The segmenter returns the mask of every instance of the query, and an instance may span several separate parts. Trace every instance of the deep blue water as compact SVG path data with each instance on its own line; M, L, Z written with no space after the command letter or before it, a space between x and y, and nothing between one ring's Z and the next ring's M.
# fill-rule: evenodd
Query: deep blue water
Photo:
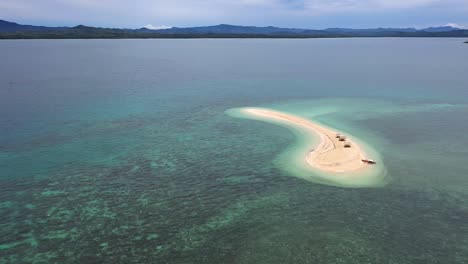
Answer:
M380 39L234 40L56 40L0 41L0 263L468 263L468 112L468 50L462 39ZM291 176L272 161L296 140L287 129L254 121L234 119L224 113L227 108L261 106L290 111L306 117L313 116L323 123L360 136L380 152L391 177L390 183L383 188L349 189L320 185Z

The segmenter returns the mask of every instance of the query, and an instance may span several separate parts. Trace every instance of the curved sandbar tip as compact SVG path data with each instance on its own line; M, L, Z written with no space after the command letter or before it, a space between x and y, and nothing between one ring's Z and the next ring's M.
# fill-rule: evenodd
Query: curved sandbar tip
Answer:
M302 178L316 182L331 185L346 187L370 187L383 186L385 183L385 169L375 152L364 148L363 144L341 132L325 126L319 123L291 114L264 108L257 108L249 107L227 110L228 114L235 117L255 119L278 124L301 131L305 134L313 138L319 138L318 143L306 147L307 151L297 151L291 159L291 165L296 166L304 166L308 172L292 169L290 171ZM376 160L377 164L371 164L370 160ZM373 153L373 156L367 153ZM304 149L305 145L300 148Z

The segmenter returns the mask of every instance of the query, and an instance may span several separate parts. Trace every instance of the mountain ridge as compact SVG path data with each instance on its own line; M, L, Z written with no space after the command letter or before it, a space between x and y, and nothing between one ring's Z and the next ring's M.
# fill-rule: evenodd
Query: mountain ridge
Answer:
M61 30L68 29L68 27L48 27L44 26L24 25L0 19L0 33L3 32L7 32L28 31L46 31Z
M151 29L144 27L136 29L108 28L104 28L81 25L73 27L51 27L27 25L23 25L16 23L3 20L0 20L0 39L67 38L233 38L237 37L242 38L308 38L335 37L468 37L468 30L456 28L448 26L438 27L432 27L424 29L406 28L374 28L364 29L342 28L313 29L293 28L286 28L270 26L263 27L253 26L245 26L225 24L221 24L210 26L188 27L176 27L164 29Z

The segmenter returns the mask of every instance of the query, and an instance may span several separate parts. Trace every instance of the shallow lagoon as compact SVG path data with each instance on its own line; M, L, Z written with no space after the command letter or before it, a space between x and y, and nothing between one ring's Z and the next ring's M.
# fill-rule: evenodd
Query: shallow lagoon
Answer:
M468 177L467 156L468 132L468 86L466 48L460 39L322 39L318 40L174 40L0 41L0 152L0 263L142 263L466 263L468 258ZM250 120L235 119L223 113L228 109L245 106L269 107L316 119L324 124L363 138L379 152L388 170L390 181L383 188L347 189L317 184L295 177L282 168L281 157L297 139L287 128Z

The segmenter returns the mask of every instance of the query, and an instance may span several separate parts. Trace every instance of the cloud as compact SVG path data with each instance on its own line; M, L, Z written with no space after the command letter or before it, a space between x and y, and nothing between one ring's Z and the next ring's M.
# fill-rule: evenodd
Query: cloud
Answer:
M142 27L149 29L154 30L169 29L173 27L162 25L156 26L150 25L152 24L148 24Z
M316 14L342 13L345 12L349 13L360 12L370 12L391 11L409 9L419 8L421 9L436 6L443 4L447 6L463 4L468 8L468 3L462 3L461 0L446 0L444 3L440 0L303 0L304 4L304 11L310 11ZM288 3L295 1L287 1Z
M374 0L375 3L383 8L409 8L420 7L429 6L440 3L442 1L438 0Z
M447 23L446 26L447 26L460 29L468 29L468 26L462 25L455 23Z

